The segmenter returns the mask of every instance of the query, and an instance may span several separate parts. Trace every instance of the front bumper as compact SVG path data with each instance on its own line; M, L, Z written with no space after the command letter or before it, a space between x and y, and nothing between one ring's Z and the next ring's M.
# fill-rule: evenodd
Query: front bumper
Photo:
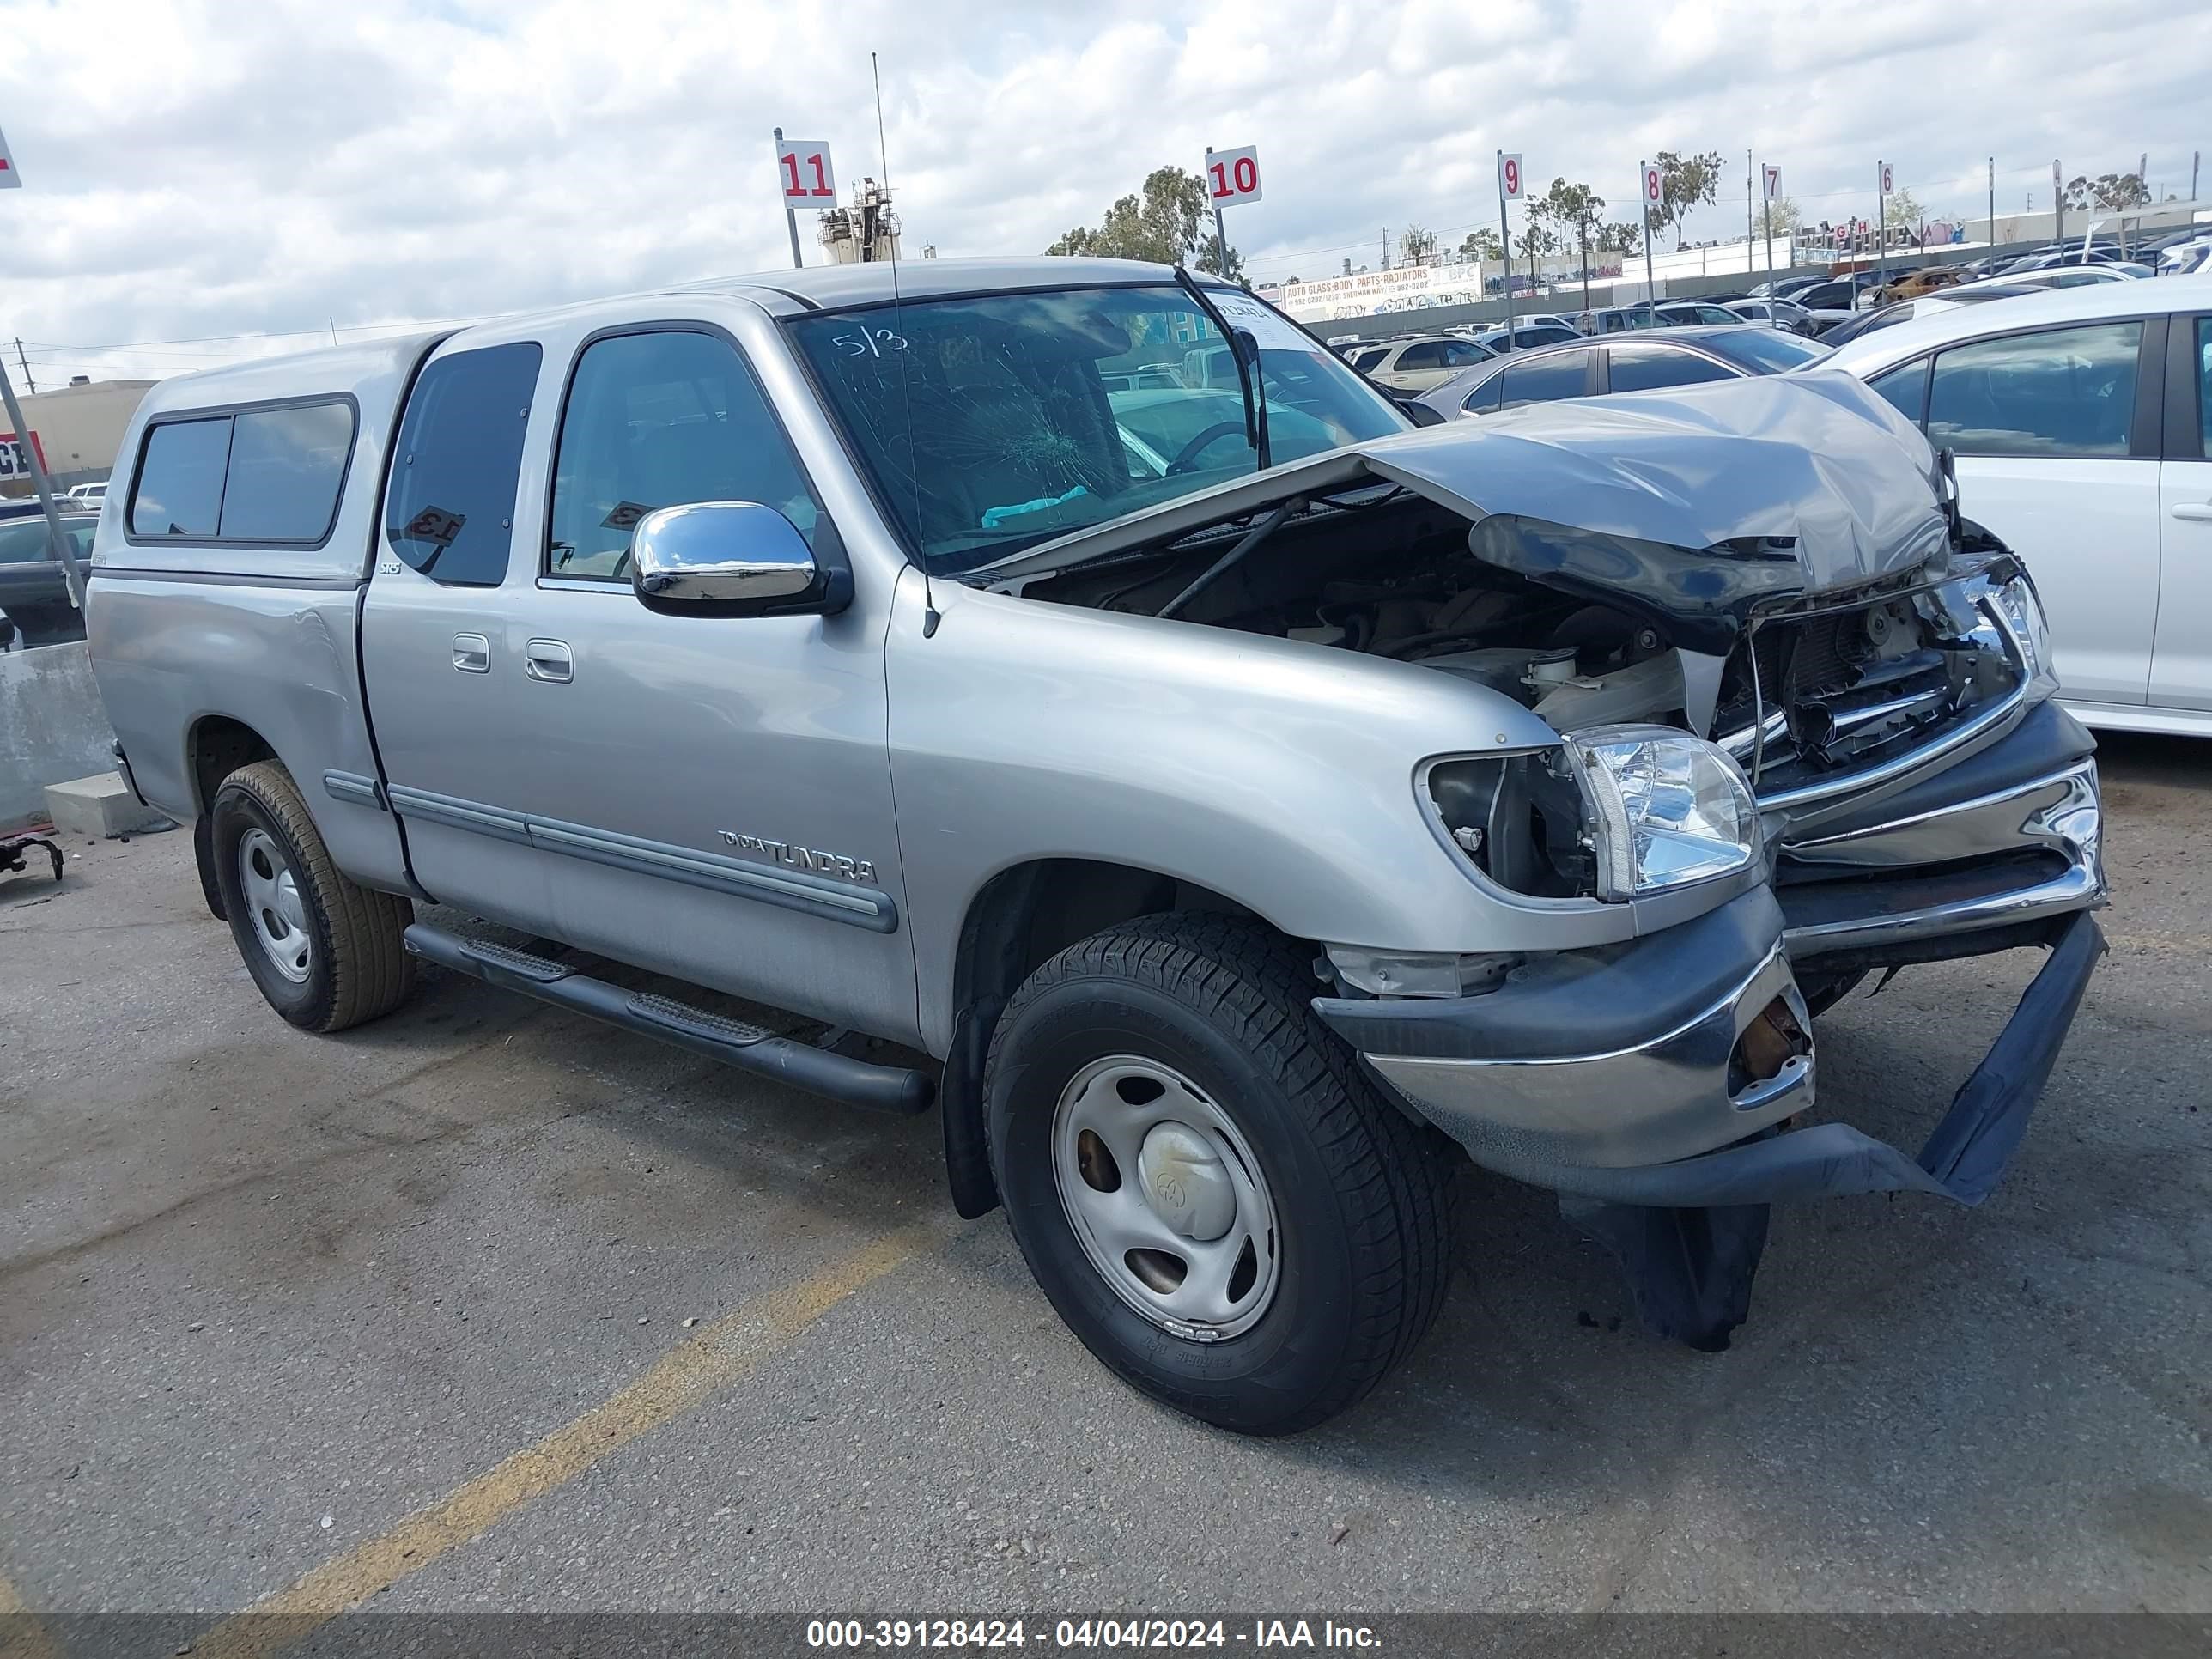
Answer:
M1485 1167L1569 1194L1638 1206L1705 1207L1887 1190L1922 1190L1976 1204L1991 1189L2025 1127L2104 946L2090 910L2104 901L2096 773L2088 735L2055 706L2045 706L1996 746L1875 804L1825 818L1811 839L1781 842L1775 887L1753 890L1702 916L1623 945L1531 958L1486 995L1431 1000L1316 1000L1316 1009L1419 1114L1453 1136ZM1817 1066L1797 974L1847 975L1884 964L1972 955L2025 944L2052 951L2008 1024L1916 1159L1841 1123L1771 1133L1813 1103Z

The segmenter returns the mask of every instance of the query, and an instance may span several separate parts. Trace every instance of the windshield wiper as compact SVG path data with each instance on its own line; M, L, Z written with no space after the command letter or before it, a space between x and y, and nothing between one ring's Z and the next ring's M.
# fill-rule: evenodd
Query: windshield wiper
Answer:
M1258 470L1265 471L1273 464L1263 381L1255 337L1248 331L1236 331L1180 262L1172 268L1175 279L1218 329L1231 354L1237 368L1244 407L1248 441L1256 453Z

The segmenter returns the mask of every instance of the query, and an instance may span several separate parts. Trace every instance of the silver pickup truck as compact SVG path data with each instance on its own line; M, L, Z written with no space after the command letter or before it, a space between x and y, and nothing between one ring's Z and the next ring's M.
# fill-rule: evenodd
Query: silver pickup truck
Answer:
M1526 409L1487 422L1420 428L1296 325L1245 293L1162 266L1037 259L846 267L734 279L173 378L144 399L99 525L88 618L96 672L136 790L198 831L203 881L268 1002L295 1026L331 1032L394 1009L423 960L855 1106L941 1113L952 1203L970 1217L1001 1203L1044 1293L1102 1361L1163 1401L1238 1431L1297 1430L1360 1398L1424 1333L1447 1282L1460 1158L1544 1188L1622 1260L1647 1324L1708 1347L1743 1319L1773 1201L1889 1189L1978 1202L2017 1144L2100 953L2100 804L2092 740L2055 702L2033 583L1971 520L1921 434L1851 379L1813 374ZM2031 945L2051 951L2010 1023L1915 1156L1834 1121L1813 1123L1815 1017L1870 972ZM497 927L414 921L432 902ZM755 1024L732 996L797 1016Z

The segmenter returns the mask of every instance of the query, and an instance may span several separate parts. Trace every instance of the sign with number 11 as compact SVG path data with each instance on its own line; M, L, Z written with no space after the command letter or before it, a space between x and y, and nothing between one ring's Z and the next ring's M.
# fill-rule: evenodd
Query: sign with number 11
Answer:
M829 145L822 142L779 139L775 144L780 189L787 208L831 209L837 204Z

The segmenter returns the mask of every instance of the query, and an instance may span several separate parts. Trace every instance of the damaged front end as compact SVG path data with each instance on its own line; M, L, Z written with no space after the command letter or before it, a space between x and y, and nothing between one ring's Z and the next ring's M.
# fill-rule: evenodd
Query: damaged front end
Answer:
M2091 911L2104 897L2094 744L2057 706L2034 586L2010 553L1961 520L1948 471L1893 410L1849 377L1811 374L1534 408L1332 453L1043 548L982 577L1040 599L1167 616L1453 675L1522 703L1559 735L1556 746L1494 753L1447 735L1414 767L1416 804L1443 850L1504 903L1571 917L1602 906L1633 918L1606 944L1415 957L1365 941L1325 945L1339 991L1316 1008L1407 1103L1490 1168L1556 1190L1571 1216L1622 1256L1649 1323L1706 1347L1742 1320L1771 1201L1906 1188L1978 1204L2017 1143L2102 946ZM2052 951L2008 1026L1916 1158L1838 1122L1798 1127L1815 1091L1814 1018L1869 970L2025 945Z

